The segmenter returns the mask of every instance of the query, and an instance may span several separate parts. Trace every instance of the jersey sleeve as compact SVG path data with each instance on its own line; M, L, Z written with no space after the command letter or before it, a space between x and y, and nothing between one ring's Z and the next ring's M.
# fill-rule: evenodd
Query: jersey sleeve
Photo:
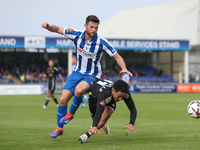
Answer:
M125 97L124 101L129 109L130 111L130 122L129 123L134 125L135 123L136 118L137 116L137 112L134 101L133 100L130 94L131 93L127 93Z
M103 112L105 108L106 103L105 102L102 97L102 95L99 95L98 98L97 107L95 115L93 121L93 126L99 127L98 126L98 124L101 118Z
M113 57L117 52L114 48L106 39L102 38L103 42L102 41L103 45L103 48L104 52L108 54L110 57Z
M55 74L59 74L58 68L54 67Z
M64 28L63 31L63 35L67 37L68 38L73 41L76 37L80 35L82 32L74 29L68 28Z

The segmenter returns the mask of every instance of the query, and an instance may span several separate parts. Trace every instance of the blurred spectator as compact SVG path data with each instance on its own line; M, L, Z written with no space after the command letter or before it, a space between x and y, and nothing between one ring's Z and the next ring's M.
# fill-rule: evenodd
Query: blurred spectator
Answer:
M134 72L135 68L134 70L134 65L130 65L130 68L127 69L131 72Z
M20 77L21 82L24 83L25 83L25 72L22 72L22 75Z
M1 69L0 74L0 79L3 79L3 73L4 73Z
M4 72L2 78L3 76L4 83L12 83L11 76L6 72Z
M39 81L39 76L36 71L35 73L34 71L33 76L33 81L34 83L38 83Z
M61 71L61 75L64 77L68 76L67 75L65 70L63 68Z
M166 77L167 76L163 71L161 77Z
M30 83L32 79L32 76L29 70L29 68L27 68L25 76L25 79L26 83Z
M194 82L195 80L193 76L191 75L189 75L189 82Z
M159 75L159 70L156 70L156 72L154 74L155 77L158 77Z
M142 71L141 76L141 77L145 77L146 76L145 71Z
M0 79L3 79L3 73L2 75L0 71Z
M199 82L200 80L199 75L195 75L195 82Z
M184 73L182 76L182 83L184 83L185 79Z
M132 72L133 76L134 77L138 77L139 76L136 70L135 70Z
M124 73L122 75L122 80L129 84L130 84L130 76L128 74Z
M23 82L21 83L45 83L48 81L44 78L42 79L38 78L39 74L40 74L46 71L47 65L46 61L38 61L41 59L36 59L29 57L31 58L24 59L20 58L16 58L14 61L9 59L10 60L7 59L4 61L1 60L0 67L0 75L1 83L3 83L2 80L7 80L4 82L13 82L9 79L10 77L5 73L5 69L11 72ZM133 62L129 62L128 67L127 69L132 72L134 78L135 77L168 77L164 72L162 69L154 69L154 68L150 66L146 66L143 64L136 64ZM115 77L119 77L120 76L119 72L121 71L118 65L117 65L115 61L111 66L112 69L110 69L102 68L102 74L101 78L104 79ZM59 66L58 64L57 68L59 68L61 74L64 78L68 74L68 70L66 61L58 61ZM190 75L190 82L200 82L199 76L194 76ZM56 81L59 82L61 81Z
M2 76L5 81L7 78L7 73L5 71Z
M20 75L20 71L19 67L16 67L15 74L15 76L19 77L18 76Z
M142 72L141 71L139 67L137 72L139 77L143 76Z
M153 77L154 75L153 70L150 70L149 74L148 75L149 77Z
M162 69L158 71L158 77L161 77L163 73L163 70Z

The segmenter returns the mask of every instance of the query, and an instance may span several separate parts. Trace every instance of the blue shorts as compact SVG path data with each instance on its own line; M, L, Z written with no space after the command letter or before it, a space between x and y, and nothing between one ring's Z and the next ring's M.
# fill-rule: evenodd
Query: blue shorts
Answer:
M75 91L76 86L82 81L84 81L88 83L90 87L92 85L93 81L97 81L101 79L96 78L96 76L92 75L86 75L73 71L72 73L65 84L63 88L64 89L68 90L74 93Z

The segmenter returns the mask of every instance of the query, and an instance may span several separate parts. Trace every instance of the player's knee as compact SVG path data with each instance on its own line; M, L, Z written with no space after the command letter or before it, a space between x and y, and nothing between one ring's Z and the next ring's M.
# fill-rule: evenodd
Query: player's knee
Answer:
M77 87L75 90L75 95L78 96L82 96L83 94L84 93L82 88L81 87Z
M60 102L59 102L61 106L63 106L67 105L67 104L66 100L62 97L60 97Z

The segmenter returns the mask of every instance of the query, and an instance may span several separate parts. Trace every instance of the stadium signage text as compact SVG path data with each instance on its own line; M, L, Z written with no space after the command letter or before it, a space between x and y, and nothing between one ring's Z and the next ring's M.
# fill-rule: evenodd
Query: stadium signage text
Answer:
M140 84L142 83L137 83L135 84L130 84L130 93L177 93L200 93L200 84L185 84L167 83L146 83ZM48 85L46 84L38 84L34 85L30 84L24 85L18 85L14 84L12 85L0 85L0 95L21 95L46 94L48 91ZM55 93L57 94L61 94L62 92L62 85L61 83L57 83Z
M189 50L189 41L185 40L149 40L119 39L108 39L108 40L115 49L120 50L152 50L157 51L155 50L161 51L165 50L166 51L172 51ZM7 48L55 48L70 49L74 49L74 45L72 41L70 39L66 38L56 38L44 37L30 36L27 36L23 37L0 37L0 47Z
M22 37L0 37L0 48L24 48L24 38Z
M107 40L109 41L114 48L119 49L128 49L133 50L131 49L142 50L189 50L189 42L187 41L183 41L161 40L128 40L112 39Z
M0 95L28 95L35 94L39 95L37 94L42 94L41 89L41 85L0 85Z
M167 84L136 84L135 87L135 92L146 93L167 93L176 92L176 84L169 84L165 83Z
M74 45L70 39L64 38L46 38L46 48L61 48L65 49L74 48Z
M200 93L200 84L177 84L177 93Z
M56 44L58 47L62 46L60 47L67 46L65 47L72 46L72 42L68 39L58 39L56 40Z
M0 45L4 45L5 46L9 45L12 46L16 45L16 39L14 38L1 38L0 41Z
M156 48L163 49L178 49L180 47L180 43L178 42L171 42L163 41L165 42L159 41L161 42L149 41L123 41L125 40L119 41L114 40L109 42L115 47L120 48L128 47L126 48L131 48L142 49L140 48L149 49L158 49Z
M31 85L33 84L18 85L15 84L11 85L0 85L0 95L33 95L46 94L48 91L48 85L46 84L37 84ZM62 92L62 84L58 83L56 86L56 88L55 93L57 94L61 94Z

